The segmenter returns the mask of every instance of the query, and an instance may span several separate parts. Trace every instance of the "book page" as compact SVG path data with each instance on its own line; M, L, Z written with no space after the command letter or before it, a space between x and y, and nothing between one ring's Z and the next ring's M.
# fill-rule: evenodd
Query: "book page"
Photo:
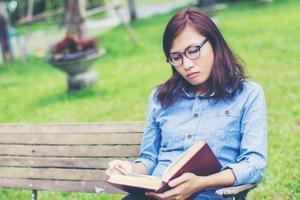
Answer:
M171 163L164 173L162 177L162 180L166 182L167 180L168 182L170 177L171 178L186 162L193 157L195 153L205 145L205 142L204 142L200 140L195 143L188 149L184 152L175 160Z
M171 163L166 169L162 177L163 177L167 174L168 174L169 171L178 163L179 163L179 162L184 156L188 151L187 149L186 151L185 151L176 158Z
M157 190L161 187L163 186L163 182L157 177L147 175L135 176L129 176L118 174L113 174L109 177L108 181L109 183L114 184L121 185L121 187L122 188L118 187L119 189L126 188L135 187L148 189L153 190Z
M149 177L149 178L153 177L153 176L141 174L133 172L131 172L121 168L117 168L122 174L127 176L142 177Z

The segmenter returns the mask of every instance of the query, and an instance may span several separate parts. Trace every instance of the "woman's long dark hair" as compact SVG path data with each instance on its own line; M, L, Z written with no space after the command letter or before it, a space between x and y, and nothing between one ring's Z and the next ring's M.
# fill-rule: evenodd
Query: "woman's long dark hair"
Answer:
M163 37L163 50L167 59L170 55L170 50L174 40L184 29L188 25L192 27L200 34L207 38L212 46L214 54L214 59L212 68L212 72L207 81L208 89L207 87L205 92L207 96L214 93L213 99L217 101L223 99L227 99L233 96L235 93L243 88L242 83L246 78L243 66L238 58L229 47L217 27L209 17L196 8L189 8L177 13L167 24ZM158 86L156 94L158 100L161 104L163 108L166 108L175 102L178 97L183 94L183 89L192 92L196 92L197 86L194 86L184 79L176 70L172 65L172 76L164 83Z

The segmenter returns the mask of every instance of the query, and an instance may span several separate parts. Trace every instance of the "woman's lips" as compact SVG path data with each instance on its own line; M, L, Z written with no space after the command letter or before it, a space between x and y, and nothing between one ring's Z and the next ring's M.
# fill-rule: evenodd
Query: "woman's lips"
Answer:
M187 73L187 78L191 79L196 77L199 73L200 72L193 72L188 74Z

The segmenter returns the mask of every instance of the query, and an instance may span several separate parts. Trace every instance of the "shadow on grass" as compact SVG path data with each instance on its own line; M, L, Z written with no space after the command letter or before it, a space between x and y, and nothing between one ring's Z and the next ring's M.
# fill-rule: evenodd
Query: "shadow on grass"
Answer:
M35 105L42 106L59 103L72 102L78 101L83 99L99 97L104 96L106 96L107 92L106 90L99 90L99 89L95 87L91 87L83 90L77 91L67 92L69 91L61 91L57 93L42 97L35 102Z

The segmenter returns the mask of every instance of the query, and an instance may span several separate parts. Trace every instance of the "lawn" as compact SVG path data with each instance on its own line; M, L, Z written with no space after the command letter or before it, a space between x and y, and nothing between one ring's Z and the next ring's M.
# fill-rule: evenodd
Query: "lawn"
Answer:
M97 85L85 91L70 93L66 93L66 75L47 64L45 60L33 57L29 58L25 63L18 62L8 65L0 65L0 113L0 123L81 122L122 121L140 121L145 120L148 96L153 87L166 79L170 74L170 69L164 60L161 44L162 34L165 25L172 13L164 15L156 16L149 19L139 20L132 25L139 40L139 45L135 47L122 27L118 27L100 36L100 46L107 48L107 54L93 65L92 69L98 72L100 79ZM268 112L268 128L269 132L268 165L264 181L258 187L249 194L249 199L300 199L300 171L299 167L300 125L300 63L299 59L300 45L300 16L299 11L300 1L295 0L275 1L269 5L263 5L252 2L235 4L217 15L218 25L230 45L246 64L250 79L259 83L263 86L266 96ZM121 196L68 193L39 192L40 199L80 199L84 200L119 199ZM30 191L2 190L0 192L0 199L30 199Z

